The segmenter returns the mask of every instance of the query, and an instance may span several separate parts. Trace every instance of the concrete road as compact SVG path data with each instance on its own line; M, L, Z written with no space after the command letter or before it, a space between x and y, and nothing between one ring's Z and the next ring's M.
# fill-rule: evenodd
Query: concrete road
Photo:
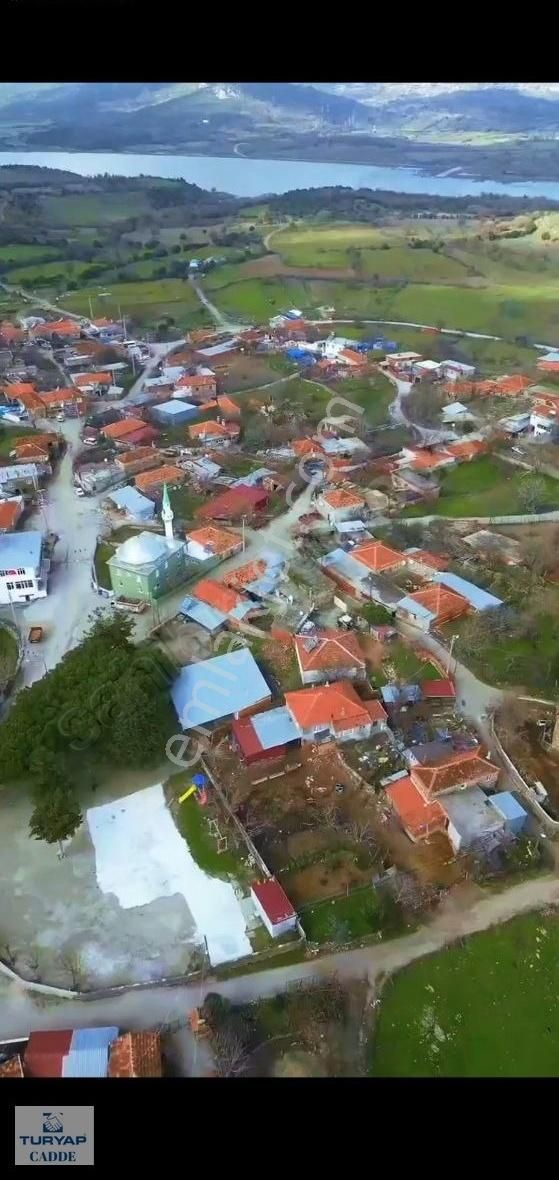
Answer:
M144 383L153 373L164 358L185 343L184 338L182 338L171 342L150 344L151 357L147 364L131 387L126 396L120 400L117 404L121 406L127 403L134 403L138 395L143 391ZM109 403L114 406L115 403Z
M47 597L15 609L15 617L25 639L29 626L37 624L45 626L45 639L40 645L27 647L21 671L21 687L31 684L56 665L67 651L80 641L89 624L91 614L95 609L108 610L107 602L95 593L91 586L90 569L97 538L103 523L98 497L77 497L73 489L72 470L72 457L79 444L82 421L78 419L59 424L67 441L67 450L55 477L44 491L44 504L26 522L25 529L56 532L59 536L52 563ZM39 428L52 429L52 423L41 423ZM9 608L2 608L3 614L11 619Z
M210 976L201 984L174 987L152 986L115 997L88 1001L35 999L19 985L0 978L0 1039L24 1037L32 1030L91 1026L113 1024L126 1029L150 1028L186 1018L188 1011L200 1003L207 992L216 992L236 1002L248 1002L283 991L297 981L318 979L335 974L344 979L368 977L372 983L381 974L394 971L427 954L440 950L457 939L505 921L521 913L559 904L559 878L549 874L519 884L501 893L490 894L464 908L450 898L431 922L409 935L380 944L341 952L301 963L247 975L220 982ZM191 1072L192 1046L190 1042L184 1053L184 1073Z

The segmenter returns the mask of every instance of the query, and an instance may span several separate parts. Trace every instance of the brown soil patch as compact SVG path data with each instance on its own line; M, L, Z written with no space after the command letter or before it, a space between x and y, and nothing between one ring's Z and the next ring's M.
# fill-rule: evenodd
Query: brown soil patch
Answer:
M371 636L366 634L359 634L359 640L360 646L367 661L376 669L380 669L383 661L389 654L389 647Z
M332 279L351 280L356 277L353 268L332 268L326 269L315 267L295 267L284 264L278 254L269 254L257 259L251 260L240 265L238 273L238 279L259 278L281 276L288 276L301 279L305 278L323 280Z
M359 869L355 862L355 854L348 850L337 854L334 862L318 863L296 871L283 874L279 874L282 885L296 908L310 901L316 901L351 890L358 886L370 884L373 871L371 867Z
M290 1050L275 1061L272 1071L272 1076L285 1078L298 1077L326 1077L327 1073L325 1065L322 1061L312 1054L302 1050Z
M273 369L267 362L265 356L253 355L244 355L232 358L227 367L227 372L220 375L220 392L231 394L242 392L285 379L284 375Z

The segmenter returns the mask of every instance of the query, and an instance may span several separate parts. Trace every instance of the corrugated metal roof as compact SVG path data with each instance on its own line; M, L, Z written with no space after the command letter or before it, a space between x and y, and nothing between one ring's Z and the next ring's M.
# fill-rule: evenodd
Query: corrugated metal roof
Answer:
M187 730L237 713L271 697L270 690L251 652L246 647L183 668L172 686L171 695L176 712L183 729Z
M300 735L291 717L287 708L285 706L257 714L251 720L262 749L268 749L285 744L298 739Z
M505 819L510 820L521 818L527 818L527 812L511 792L507 791L498 792L490 797L492 804Z
M407 596L405 596L397 603L398 609L402 609L414 614L418 617L430 620L434 619L436 617L434 613L426 608L424 605Z
M86 1049L91 1049L107 1047L118 1037L119 1033L118 1027L114 1026L102 1026L104 1027L82 1028L73 1031L71 1045L71 1051Z
M106 1077L108 1072L108 1059L109 1053L108 1046L87 1048L73 1050L63 1059L62 1077Z
M202 626L208 631L212 632L224 625L227 619L227 615L205 603L196 600L191 598L186 598L182 603L180 609L181 614Z
M478 610L483 610L503 606L503 601L483 589L453 573L445 572L436 575L433 580L460 594L465 598Z

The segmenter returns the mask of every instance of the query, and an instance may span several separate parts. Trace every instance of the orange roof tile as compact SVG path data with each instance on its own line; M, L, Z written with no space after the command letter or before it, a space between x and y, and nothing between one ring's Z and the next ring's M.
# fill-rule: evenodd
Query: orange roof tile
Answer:
M80 391L73 388L65 388L50 391L45 393L41 393L38 395L44 406L48 407L60 404L75 402L76 403L84 404L86 399Z
M365 365L367 362L363 354L350 349L344 349L340 351L339 356L353 365Z
M73 379L75 385L79 388L90 385L101 384L111 385L113 380L111 374L107 372L94 372L92 373L76 374Z
M470 751L460 752L447 757L444 761L433 767L420 766L412 768L411 775L413 781L419 788L426 798L430 798L442 792L458 788L464 785L471 786L481 783L499 772L499 768L486 759L480 756L478 750L474 749Z
M559 371L559 361L546 361L542 360L537 362L537 368L542 371L552 372L553 373Z
M312 636L305 636L297 635L292 638L297 652L300 665L303 671L321 670L352 667L365 668L366 663L357 637L354 633L332 630L323 630Z
M134 481L135 486L141 490L162 483L167 483L171 484L185 479L185 472L181 469L173 465L163 465L163 466L139 473L135 476Z
M187 540L192 541L212 550L215 555L220 555L227 552L231 549L238 545L240 547L242 543L241 537L234 532L226 529L210 525L205 527L191 530L185 533Z
M246 597L238 593L224 584L208 577L196 584L191 591L194 597L210 606L227 614L234 610L236 606L247 601Z
M350 490L342 489L337 489L324 493L323 499L326 504L333 509L354 507L357 508L363 506L365 502L363 497Z
M209 422L193 424L189 428L189 434L191 438L207 437L221 437L234 436L240 432L240 428L238 424L234 423L219 423L215 421L207 421Z
M4 386L4 392L9 399L16 399L25 394L36 394L36 388L33 383L21 382L15 382L13 383L9 383Z
M109 1058L108 1076L113 1078L134 1077L163 1077L162 1068L161 1039L157 1032L128 1032L112 1043Z
M361 543L353 548L351 553L353 557L372 571L378 573L405 562L405 555L379 541L371 540Z
M160 453L155 449L149 446L140 446L127 452L120 454L117 461L122 465L127 466L143 460L149 458L159 461L161 457Z
M438 585L406 595L408 599L424 607L434 615L437 621L443 622L459 616L469 610L470 603L461 595L438 584ZM356 554L354 549L352 555Z
M8 343L18 342L25 338L25 331L11 323L10 321L4 321L0 323L0 337Z
M309 438L295 439L292 444L292 448L295 454L299 456L318 455L323 455L324 453L320 444L317 440Z
M404 828L417 838L427 835L438 827L443 829L446 825L446 815L440 804L436 801L426 801L410 776L406 776L387 787L385 792Z
M264 575L268 566L264 560L255 560L238 567L230 573L226 575L224 579L228 585L235 587L241 587L252 583Z
M216 384L216 377L212 374L185 374L176 382L176 387L197 387L201 388L208 387L214 387ZM172 358L174 363L180 363L174 358Z
M21 514L22 506L20 502L16 500L2 500L0 503L0 529L9 531L14 528Z
M449 559L433 553L424 549L418 549L417 551L405 555L410 561L414 561L439 571L443 571L447 569Z
M479 440L464 440L454 442L446 445L442 453L449 454L454 458L463 460L476 457L486 452L488 448L486 442Z
M335 683L317 688L311 687L285 693L285 702L297 725L302 729L314 728L320 725L342 730L368 725L370 719L370 715L365 704L361 700L350 682L342 680Z
M79 323L71 320L60 320L58 321L52 321L38 325L31 329L32 335L42 336L55 333L60 336L67 335L79 336L81 330Z
M19 444L13 448L17 460L36 461L48 461L50 456L49 448L43 444L39 444L31 440L27 442Z
M432 453L423 449L413 449L413 455L410 459L406 461L409 466L416 470L431 470L445 465L449 457L445 452Z
M102 428L102 432L106 438L117 440L124 437L129 434L144 428L147 422L139 418L130 417L116 422Z
M239 405L232 399L225 395L217 396L217 404L222 412L228 414L232 414L236 416L240 415L241 411Z

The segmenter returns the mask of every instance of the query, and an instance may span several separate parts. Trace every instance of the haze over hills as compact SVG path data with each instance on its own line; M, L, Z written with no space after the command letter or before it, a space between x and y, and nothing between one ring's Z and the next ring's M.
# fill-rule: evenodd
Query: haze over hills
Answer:
M391 147L398 152L398 162L430 171L461 169L475 174L533 176L556 175L559 165L559 83L435 83L147 82L0 84L0 150L176 151L191 154L242 155L283 158L392 164ZM530 136L546 141L545 153L525 140Z

